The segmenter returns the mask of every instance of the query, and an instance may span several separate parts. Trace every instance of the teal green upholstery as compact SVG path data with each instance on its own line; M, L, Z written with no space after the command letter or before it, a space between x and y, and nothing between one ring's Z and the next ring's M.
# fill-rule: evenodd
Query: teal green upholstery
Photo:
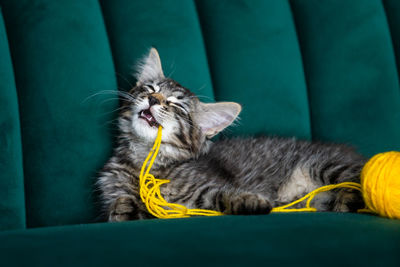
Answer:
M390 150L400 150L400 94L399 79L400 49L400 2L396 0L252 0L126 0L110 1L0 0L0 264L6 266L75 266L148 265L150 259L154 266L221 265L355 265L400 266L400 222L363 214L276 214L265 216L247 216L138 221L116 224L101 223L95 181L97 172L112 153L118 105L117 90L128 90L135 82L131 68L152 45L160 51L165 73L198 94L203 101L235 101L244 105L241 120L225 132L226 136L272 135L291 136L309 140L348 143L366 156Z
M105 21L113 54L116 71L120 89L130 89L135 82L133 75L133 68L139 59L148 52L149 47L153 46L157 48L162 58L164 74L173 78L183 85L191 88L196 94L201 95L203 100L213 101L213 94L200 25L198 21L194 2L169 0L158 1L138 1L122 0L120 1L101 1Z
M400 235L399 222L366 215L317 213L318 214L275 214L268 216L233 216L201 218L137 221L139 222L82 225L33 229L25 232L11 231L0 233L0 259L13 259L13 266L230 266L386 266L399 266ZM375 240L385 240L377 245Z
M102 102L111 99L109 95L94 95L105 90L116 90L117 87L110 49L98 1L79 1L75 3L49 0L35 1L11 1L0 1L3 10L14 67L19 100L23 154L27 225L31 227L88 222L95 220L93 185L98 170L110 154L112 139L110 133L112 112L117 106L117 100Z
M371 1L357 0L351 1L339 0L330 0L322 2L317 0L304 1L294 0L292 6L302 52L305 72L309 93L312 134L314 139L353 144L363 153L368 156L387 150L400 150L400 91L393 47L384 9L381 1Z
M1 108L0 117L0 194L1 198L0 203L0 230L25 228L25 206L24 195L22 155L18 102L11 61L5 29L2 17L0 12L0 106Z
M247 1L226 1L198 0L197 4L210 64L210 70L213 77L216 100L221 101L236 101L243 105L239 127L232 128L226 132L230 135L267 134L277 134L283 136L296 136L307 139L311 139L311 134L308 98L300 51L289 3L285 1L267 1L263 0ZM262 116L258 115L262 107Z
M399 17L400 11L400 2L396 0L384 0L383 2L385 9L386 13L392 40L394 48L399 48L400 46L400 15ZM399 49L394 49L394 52L396 57L397 66L399 66L400 62L400 53ZM398 67L397 69L398 73L400 73Z

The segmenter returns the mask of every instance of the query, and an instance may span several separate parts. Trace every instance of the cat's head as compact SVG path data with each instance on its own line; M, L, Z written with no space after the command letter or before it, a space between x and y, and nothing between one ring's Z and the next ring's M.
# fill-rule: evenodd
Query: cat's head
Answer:
M149 53L141 62L138 66L136 71L137 85L129 91L128 101L124 102L128 112L125 112L120 119L120 127L123 132L132 134L136 139L146 143L152 144L156 137L159 125L163 127L162 138L164 152L170 153L180 159L196 156L204 150L206 146L207 140L214 136L232 123L237 117L241 110L241 105L232 102L202 103L192 92L185 88L175 81L164 76L159 55L156 49L152 48Z

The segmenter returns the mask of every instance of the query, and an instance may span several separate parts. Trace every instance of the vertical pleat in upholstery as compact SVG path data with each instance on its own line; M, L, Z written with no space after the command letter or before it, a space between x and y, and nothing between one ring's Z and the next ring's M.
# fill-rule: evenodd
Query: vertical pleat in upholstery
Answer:
M389 31L382 2L377 0L355 0L351 1L341 0L329 0L321 1L317 0L301 1L295 0L291 2L304 62L304 67L309 93L309 100L311 107L312 134L314 139L319 140L349 143L354 145L364 154L368 156L378 152L400 149L400 94L393 50Z
M0 118L0 216L0 230L25 228L25 206L24 195L23 172L22 152L20 131L20 127L18 107L18 102L11 61L6 33L0 9L0 105L1 109Z
M112 140L107 122L113 118L110 111L116 108L116 101L109 101L101 105L102 100L109 99L106 95L92 96L103 90L113 90L117 88L111 54L98 2L94 0L80 1L62 1L42 0L26 1L0 0L3 10L4 18L9 38L10 47L19 99L24 167L27 220L28 227L91 222L96 216L93 193L96 171L101 168L110 153Z
M171 77L197 94L202 95L204 100L213 100L213 94L203 42L194 4L192 1L182 0L157 0L153 1L141 0L134 1L126 0L119 1L101 1L105 21L109 36L120 88L126 90L131 88L135 82L133 75L133 68L137 61L147 53L152 46L156 47L159 51L163 66L165 75Z
M217 100L236 101L244 106L238 126L231 128L229 134L277 134L285 136L297 136L303 138L311 138L306 86L302 66L301 56L297 41L295 29L288 1L268 1L262 0L248 1L242 0L234 1L220 0L222 1L200 0L196 2L206 46L213 83Z
M398 0L384 0L383 2L385 9L389 26L389 27L391 34L394 51L396 58L398 73L400 77L400 1Z

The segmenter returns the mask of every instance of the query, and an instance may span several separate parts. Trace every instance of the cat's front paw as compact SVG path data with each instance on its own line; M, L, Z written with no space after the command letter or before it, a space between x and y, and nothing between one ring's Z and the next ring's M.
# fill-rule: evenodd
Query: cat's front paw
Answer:
M342 189L337 193L333 208L333 211L338 212L355 212L359 209L365 207L365 204L361 193L357 191L349 189Z
M272 208L272 206L268 200L264 197L258 194L250 193L240 193L238 194L233 194L227 199L226 208L224 213L228 214L241 215L254 215L269 214Z
M132 220L138 219L136 214L137 208L135 201L136 200L131 197L127 196L122 196L115 200L113 204L110 209L109 216L108 220L111 222L118 222Z

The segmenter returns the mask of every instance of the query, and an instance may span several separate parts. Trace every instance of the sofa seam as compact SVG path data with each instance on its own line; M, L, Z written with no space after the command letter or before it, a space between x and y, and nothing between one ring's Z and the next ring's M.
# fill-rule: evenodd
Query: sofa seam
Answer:
M396 69L397 77L398 90L400 93L400 72L399 68L400 60L400 52L396 52L395 47L395 42L393 37L393 33L392 24L390 21L387 11L387 7L385 3L387 1L385 0L381 0L382 9L384 14L386 24L389 35L390 41L391 51L393 55L394 59L394 64Z
M18 86L15 73L16 73L15 68L13 57L13 51L8 34L7 20L4 14L2 6L0 6L0 14L2 18L4 26L5 34L10 61L12 73L12 78L14 82L15 94L17 99L16 100L17 109L18 113L17 118L18 116L18 120L20 147L21 157L22 179L22 187L23 193L22 191L23 201L22 199L23 207L23 229L28 229L27 217L27 202L26 191L27 193L26 187L25 170L24 147L23 136L22 131L23 133L21 118L21 109L19 93Z
M308 112L309 130L310 140L314 139L313 125L312 116L312 110L310 98L311 92L310 94L309 81L308 76L306 72L305 65L304 49L300 39L299 28L297 22L296 16L294 10L293 4L290 2L293 0L287 0L288 5L291 18L294 29L295 37L297 41L298 49L301 62L302 70L302 72L304 80L305 90L308 108Z
M213 100L217 102L216 95L216 90L215 86L214 77L212 73L211 67L209 59L210 56L208 47L204 32L204 28L202 22L201 23L200 13L198 9L197 1L196 0L192 0L192 5L193 3L194 10L196 17L195 22L196 20L196 26L198 27L202 43L203 51L204 49L205 58L207 66L207 72L209 76L211 84L211 90L213 94Z

